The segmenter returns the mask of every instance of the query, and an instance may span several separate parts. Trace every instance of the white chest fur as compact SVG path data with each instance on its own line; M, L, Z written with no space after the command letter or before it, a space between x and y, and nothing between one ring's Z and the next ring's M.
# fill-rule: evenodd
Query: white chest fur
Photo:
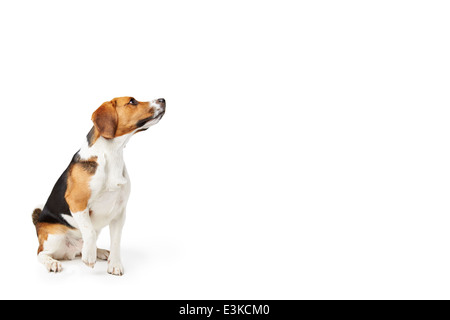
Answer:
M100 137L94 145L89 147L87 143L83 146L79 153L81 159L86 160L96 157L98 165L95 173L90 182L91 196L88 204L92 224L97 231L110 224L111 221L118 218L124 214L130 192L130 181L123 158L123 149L131 136L131 134L109 140Z
M91 214L91 220L95 229L98 230L110 224L111 221L117 218L124 213L130 192L130 181L125 167L124 165L121 177L120 184L115 179L113 185L108 179L103 177L100 171L98 175L94 175L91 182L92 193L91 198L88 204Z

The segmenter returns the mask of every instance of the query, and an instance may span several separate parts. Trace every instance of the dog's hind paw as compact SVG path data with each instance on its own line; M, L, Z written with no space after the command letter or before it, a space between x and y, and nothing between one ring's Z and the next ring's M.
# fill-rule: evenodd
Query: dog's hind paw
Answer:
M103 249L97 249L97 258L101 260L108 260L110 253L110 251Z
M58 273L62 271L62 266L60 262L56 260L53 259L48 261L45 264L45 266L49 272L53 272Z

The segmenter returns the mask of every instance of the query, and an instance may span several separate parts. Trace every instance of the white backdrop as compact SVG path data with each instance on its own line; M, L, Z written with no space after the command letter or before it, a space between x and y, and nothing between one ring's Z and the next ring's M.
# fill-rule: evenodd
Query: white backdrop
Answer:
M343 299L450 298L449 165L450 5L445 1L157 1L1 1L0 6L1 169L0 298L30 298L241 299ZM91 114L102 102L128 94L142 101L163 97L167 100L167 113L158 125L132 139L125 150L125 158L132 181L132 190L122 244L125 275L117 278L106 274L106 262L98 262L92 271L78 260L63 263L64 273L51 275L36 261L37 240L30 216L36 205L45 203L52 187L91 128ZM109 248L109 232L106 228L99 238L98 247Z

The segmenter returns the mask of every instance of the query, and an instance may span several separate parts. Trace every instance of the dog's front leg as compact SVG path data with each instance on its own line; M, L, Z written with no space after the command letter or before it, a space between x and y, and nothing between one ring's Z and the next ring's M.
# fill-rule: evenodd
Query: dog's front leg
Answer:
M82 261L89 267L93 268L96 262L97 254L96 242L97 240L97 233L94 228L91 221L89 213L89 209L88 208L83 211L72 213L72 215L75 220L81 233L83 241L82 256Z
M125 209L122 214L111 222L109 226L110 230L111 243L110 248L110 255L108 261L108 273L119 276L123 275L124 271L123 266L121 261L120 250L120 246L122 231L124 225L125 219Z

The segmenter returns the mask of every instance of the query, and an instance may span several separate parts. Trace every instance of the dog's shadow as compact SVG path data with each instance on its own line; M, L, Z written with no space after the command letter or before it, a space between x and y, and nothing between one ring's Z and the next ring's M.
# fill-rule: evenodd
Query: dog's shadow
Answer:
M148 272L153 264L173 264L179 255L179 250L172 245L167 243L151 244L147 247L139 248L130 247L121 249L122 259L126 275L128 273L133 273ZM64 275L76 275L87 274L97 276L104 276L107 272L108 264L107 260L97 259L94 268L90 268L83 263L80 255L71 260L61 260L63 271L59 274Z

